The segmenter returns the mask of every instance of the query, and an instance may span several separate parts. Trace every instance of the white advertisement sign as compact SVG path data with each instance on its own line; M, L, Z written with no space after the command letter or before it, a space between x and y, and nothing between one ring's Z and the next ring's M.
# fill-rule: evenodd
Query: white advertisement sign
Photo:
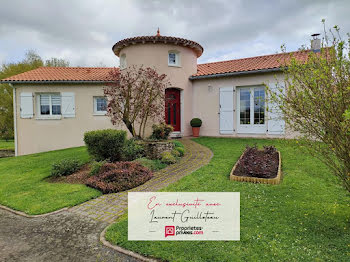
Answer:
M189 240L240 240L240 192L190 192L175 192L171 193L165 192L128 192L128 240L164 240L168 241Z

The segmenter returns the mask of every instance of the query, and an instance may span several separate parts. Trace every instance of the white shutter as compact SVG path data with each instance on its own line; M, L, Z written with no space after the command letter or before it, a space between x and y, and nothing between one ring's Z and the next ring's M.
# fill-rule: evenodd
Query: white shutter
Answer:
M234 132L233 122L234 112L234 107L233 103L234 99L233 94L233 87L226 87L224 88L220 88L220 133L223 134L233 134Z
M268 134L275 135L279 135L284 134L285 130L285 122L283 118L283 115L280 108L279 109L279 105L271 101L271 99L268 99ZM280 86L279 88L276 83L271 83L269 86L272 92L278 95L280 91L279 90Z
M62 116L66 118L70 118L75 117L75 97L74 93L68 92L64 92L61 94L62 101L61 99L62 104Z
M24 92L20 94L20 114L21 118L33 118L34 111L33 110L33 96L31 92Z

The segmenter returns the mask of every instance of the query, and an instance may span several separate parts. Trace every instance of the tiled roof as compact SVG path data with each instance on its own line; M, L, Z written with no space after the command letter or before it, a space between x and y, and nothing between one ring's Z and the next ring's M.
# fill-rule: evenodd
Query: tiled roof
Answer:
M302 61L306 61L310 51L298 51L294 52L288 53L283 53L268 55L239 59L218 62L199 64L197 68L197 73L191 77L194 78L204 76L212 76L230 73L239 72L246 72L263 70L270 69L278 69L293 56L298 60Z
M166 36L162 36L158 34L154 36L143 36L135 37L124 39L118 42L114 45L112 49L114 53L115 53L118 57L120 52L124 47L138 43L138 44L151 43L170 43L187 47L193 49L199 58L202 54L204 49L201 45L194 41L176 37Z
M26 72L7 78L0 80L3 82L10 82L14 83L19 82L107 82L111 80L110 71L114 68L103 68L81 67L42 67Z
M261 56L218 62L199 64L197 68L197 73L191 76L191 79L194 79L204 77L213 77L228 74L233 74L242 72L247 73L257 72L267 70L279 69L283 63L288 61L292 56L301 61L306 61L310 51L296 51L298 52L285 53ZM0 82L6 83L27 82L107 82L113 79L109 73L113 68L71 67L42 67L37 69L33 70L7 78L0 80Z

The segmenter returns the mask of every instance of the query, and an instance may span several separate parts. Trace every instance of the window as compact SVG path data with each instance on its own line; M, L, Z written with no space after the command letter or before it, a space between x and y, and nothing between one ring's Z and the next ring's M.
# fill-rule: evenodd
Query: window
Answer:
M124 54L123 53L120 57L120 69L125 69L127 66L126 59L126 55Z
M106 115L107 111L107 101L105 97L94 97L94 114L97 115Z
M38 101L39 107L39 115L44 116L60 116L61 114L61 95L59 94L40 94L39 97Z
M180 66L180 59L179 52L175 51L169 51L168 56L168 65L171 66Z

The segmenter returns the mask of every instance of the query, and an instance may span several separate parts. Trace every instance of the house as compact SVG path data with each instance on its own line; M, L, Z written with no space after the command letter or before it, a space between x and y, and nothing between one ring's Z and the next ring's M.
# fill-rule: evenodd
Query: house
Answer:
M166 90L165 121L174 127L173 136L188 136L192 134L189 122L194 117L199 117L203 121L201 136L264 137L285 137L290 135L275 105L268 105L272 109L267 112L265 83L274 88L278 79L282 81L281 62L291 54L285 53L210 63L197 64L197 58L203 54L203 46L193 41L177 37L161 36L158 31L157 35L128 38L117 42L112 49L115 55L120 57L120 71L134 65L139 66L155 67L158 72L167 74L173 86ZM8 83L13 87L16 155L22 155L83 145L83 133L89 130L112 128L125 128L121 126L113 127L106 113L106 101L103 95L103 88L110 79L109 73L112 68L93 68L71 67L65 68L53 67L49 68L43 67L1 80L1 83ZM292 55L298 59L305 60L311 50L293 52Z

